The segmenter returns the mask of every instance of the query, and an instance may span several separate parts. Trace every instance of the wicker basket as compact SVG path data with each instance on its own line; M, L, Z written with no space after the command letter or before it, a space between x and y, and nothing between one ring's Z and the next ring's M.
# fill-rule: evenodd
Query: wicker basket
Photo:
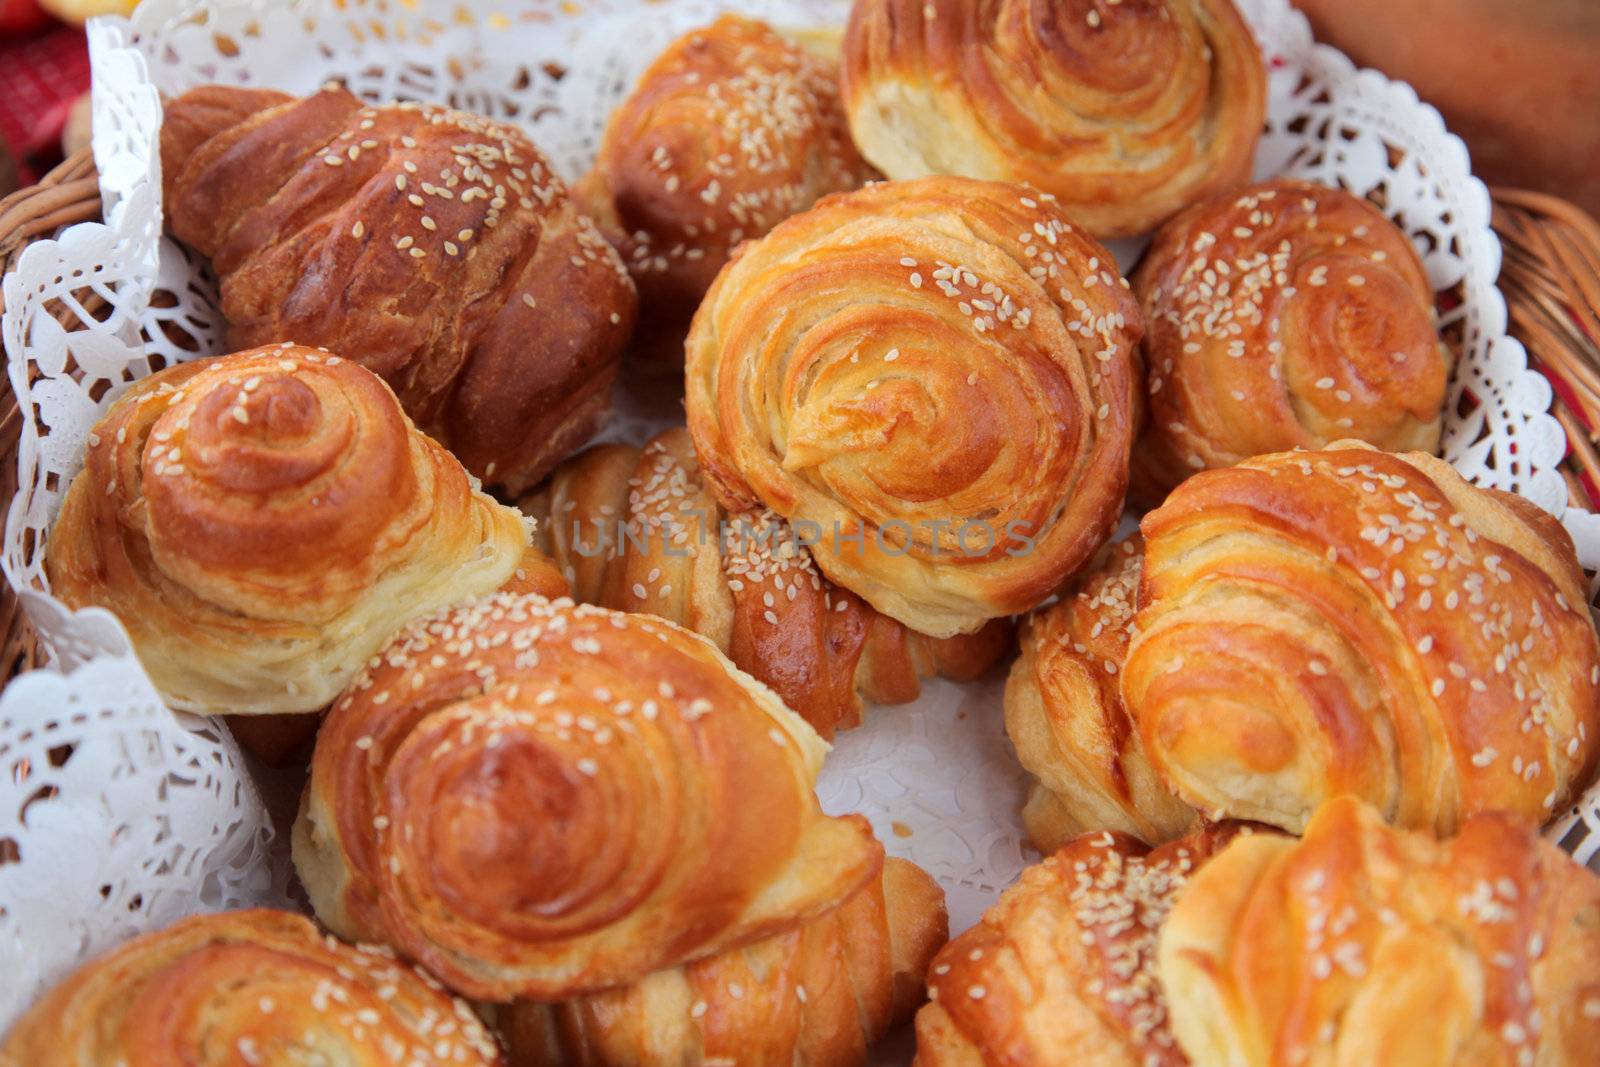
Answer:
M65 226L101 217L100 191L92 154L86 149L70 157L37 184L20 190L0 200L0 276L9 273L26 245L37 238L49 237ZM41 657L37 641L9 584L0 586L0 682L8 682L13 676L37 665ZM7 508L17 489L17 450L23 420L7 379L0 387L0 498ZM0 311L4 306L4 295L0 292ZM70 328L74 324L63 319L63 325Z
M1568 434L1569 454L1563 468L1572 502L1600 511L1600 308L1600 225L1583 211L1555 197L1519 190L1495 189L1493 224L1505 248L1500 284L1509 305L1511 332L1527 346L1531 364L1549 378L1557 395L1552 411ZM93 158L86 149L68 159L38 183L0 200L0 275L7 273L30 240L50 236L64 226L100 217L101 203ZM9 586L0 586L0 682L36 665L40 658L37 642ZM16 453L22 420L8 382L0 384L0 503L8 505L16 490Z

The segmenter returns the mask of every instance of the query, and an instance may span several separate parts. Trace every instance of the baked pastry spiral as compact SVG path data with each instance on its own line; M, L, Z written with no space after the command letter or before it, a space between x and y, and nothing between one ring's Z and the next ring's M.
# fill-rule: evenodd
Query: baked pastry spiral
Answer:
M511 1067L631 1067L642 1064L710 1065L720 1063L865 1067L869 1047L912 1013L921 1000L930 958L948 937L943 892L930 876L906 860L887 858L881 874L837 908L789 932L680 967L654 973L635 985L556 1006L522 1001L500 1011Z
M1446 462L1418 453L1396 456L1349 441L1320 452L1281 453L1193 476L1143 521L1146 550L1139 610L1123 673L1123 695L1156 769L1181 798L1206 812L1262 821L1299 832L1322 801L1347 793L1364 798L1397 824L1449 833L1471 812L1501 809L1541 823L1579 793L1595 768L1600 727L1600 650L1571 540L1557 521L1520 497L1470 486Z
M167 103L161 142L166 219L173 235L210 258L221 281L221 305L232 345L240 348L286 339L328 347L382 375L420 428L451 449L475 475L515 493L532 485L590 435L608 410L618 356L633 326L637 296L619 260L533 145L516 129L465 113L411 104L369 107L343 89L329 88L302 99L266 90L207 85Z
M729 516L705 487L687 430L666 430L640 449L618 444L595 446L557 468L546 491L523 505L535 515L557 564L574 577L576 599L614 609L655 614L709 637L737 666L770 687L824 738L861 724L863 698L888 705L917 699L921 678L937 673L964 681L978 677L1002 656L1010 644L1011 627L999 619L974 634L938 639L915 633L820 575L807 548L783 520L770 511Z
M1100 238L1142 234L1196 200L1248 180L1265 113L1265 70L1250 29L1229 0L856 0L843 42L842 93L851 130L863 156L889 177L901 179L941 173L1027 183L1058 197L1063 210Z
M1152 850L1129 837L1107 831L1083 835L1028 869L975 926L951 941L933 960L928 1003L916 1016L916 1067L980 1067L991 1063L1029 1067L1185 1067L1169 1027L1165 1001L1154 974L1160 926L1194 872L1246 830L1234 823L1207 829Z
M856 188L872 175L851 142L838 97L837 58L824 60L763 22L727 14L680 37L645 71L629 97L611 115L593 168L574 190L629 268L648 319L662 318L685 327L715 276L741 241L762 236L781 220L807 208L824 194Z
M1437 451L1453 358L1438 336L1432 287L1409 240L1376 208L1349 192L1281 178L1215 198L1186 211L1161 230L1132 280L1148 326L1143 348L1149 379L1150 420L1135 450L1133 486L1153 503L1196 469L1228 466L1258 454L1324 446L1337 439L1358 439L1388 451Z
M523 516L474 489L460 463L411 425L385 383L359 365L319 350L284 344L174 366L134 384L90 433L83 469L71 484L47 547L46 571L54 594L73 607L98 606L111 610L126 628L144 666L169 705L214 715L307 712L325 707L392 634L418 613L495 590L516 572L529 540Z
M410 1067L501 1067L502 1051L467 1005L446 995L432 979L374 946L352 947L320 934L308 920L286 912L249 910L195 917L135 940L83 966L24 1015L0 1045L0 1067L88 1067L177 1065L207 1067L289 1063L406 1064Z
M1022 186L933 177L833 195L745 248L718 277L695 319L687 344L686 405L696 451L715 496L733 513L767 508L816 537L812 554L827 577L914 630L942 638L979 629L987 620L1027 610L1051 594L1104 543L1120 513L1141 388L1134 348L1143 330L1137 307L1110 254L1071 223L1059 204Z
M1176 1036L1195 1067L1265 1067L1283 1064L1382 1064L1388 1067L1529 1067L1574 1067L1595 1062L1600 1028L1600 879L1509 815L1479 815L1467 819L1458 838L1447 842L1386 826L1379 812L1347 796L1329 803L1312 820L1302 841L1263 834L1236 841L1192 877L1159 934L1158 971Z
M1004 699L1006 728L1022 764L1034 777L1022 815L1031 843L1042 852L1052 852L1073 837L1092 830L1114 830L1153 844L1166 841L1196 828L1195 810L1176 798L1154 772L1121 697L1121 671L1131 636L1142 560L1143 540L1136 535L1105 548L1069 595L1032 615L1021 629L1021 654L1008 676Z
M706 640L663 621L535 597L500 594L418 620L385 648L338 702L320 732L293 841L295 863L320 919L341 936L393 943L457 991L483 1000L562 999L635 982L648 974L787 930L837 905L879 871L883 851L861 817L823 817L812 789L826 745L767 689L735 670Z

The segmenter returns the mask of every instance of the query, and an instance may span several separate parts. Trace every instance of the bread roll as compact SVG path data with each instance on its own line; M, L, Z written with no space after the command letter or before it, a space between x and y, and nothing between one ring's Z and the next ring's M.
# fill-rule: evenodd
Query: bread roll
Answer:
M662 620L526 595L500 594L418 620L381 651L336 704L319 735L293 839L295 864L320 919L342 936L393 944L457 991L482 1000L563 1000L637 982L647 975L789 930L837 905L879 872L883 851L861 816L825 817L813 788L826 745L767 689L736 670L705 640Z
M1344 793L1364 798L1396 824L1450 834L1472 812L1502 810L1541 823L1568 804L1591 779L1600 749L1600 651L1572 541L1556 520L1519 496L1475 488L1443 461L1421 454L1391 455L1348 441L1318 452L1278 453L1191 477L1142 522L1146 550L1138 616L1123 674L1123 694L1154 767L1182 799L1210 815L1253 819L1300 832L1320 804Z
M1265 113L1265 68L1251 31L1230 0L1002 0L981 4L955 0L856 0L845 35L841 90L852 133L865 158L893 179L939 174L1028 183L1059 198L1061 209L1100 238L1146 233L1190 203L1248 180Z
M841 1067L866 1067L870 1046L911 1015L921 1000L930 958L948 937L942 889L930 876L908 861L889 858L881 874L837 908L789 932L680 967L654 973L637 984L577 1001L551 1005L521 1001L501 1011L511 1067L626 1067L654 1063L701 1067L725 1063Z
M523 506L541 518L540 526L557 563L573 576L578 600L610 608L659 615L708 637L739 667L769 686L825 738L861 723L865 699L886 705L917 699L923 677L938 674L966 681L980 676L1011 647L1010 623L996 619L975 634L942 639L927 637L882 614L822 576L806 543L773 511L727 514L707 490L687 432L680 428L660 433L641 449L619 444L596 445L556 470L549 489Z
M1028 869L975 926L953 940L935 957L930 976L930 1003L917 1013L917 1067L1186 1067L1169 1027L1165 1000L1155 977L1157 939L1162 923L1194 873L1245 828L1231 825L1207 830L1151 850L1128 836L1106 832L1083 835Z
M0 1044L0 1067L177 1067L312 1064L405 1064L409 1067L503 1067L500 1048L465 1003L451 999L430 977L375 946L351 947L319 933L307 919L283 911L247 910L190 918L158 932L142 936L80 968L26 1013Z
M1021 629L1021 656L1012 666L1004 695L1005 726L1023 766L1034 776L1022 815L1032 845L1050 853L1075 836L1094 830L1113 830L1155 845L1196 829L1198 816L1190 806L1177 799L1155 773L1121 697L1122 669L1132 634L1143 551L1143 541L1137 534L1102 550L1075 590L1059 601L1033 614Z
M649 331L668 330L680 360L682 333L707 289L738 243L765 235L777 222L807 208L825 194L856 188L872 174L852 145L838 97L837 60L815 56L789 35L759 21L727 14L676 39L647 69L626 99L611 115L593 168L574 191L619 253L637 285Z
M495 590L515 573L530 539L522 516L475 489L462 465L410 423L384 382L357 364L316 349L283 344L170 367L131 386L90 432L84 466L68 490L46 551L46 571L53 593L72 607L107 607L126 628L143 665L169 705L188 711L236 715L306 712L324 709L393 633L417 614Z
M217 272L230 345L241 348L289 339L330 348L382 375L420 428L450 449L477 476L514 494L530 487L592 434L607 413L620 350L632 330L637 295L621 263L535 147L516 128L466 113L410 103L370 107L339 87L298 98L263 89L203 85L166 103L161 142L165 219L174 236L210 259Z
M1281 1064L1382 1064L1386 1067L1453 1067L1467 1063L1506 1067L1574 1067L1595 1062L1600 1036L1600 879L1513 817L1499 814L1471 816L1453 841L1391 829L1376 810L1346 796L1326 805L1309 824L1304 840L1262 835L1236 841L1199 871L1179 897L1159 936L1158 971L1174 1032L1194 1067L1274 1067Z
M1344 191L1295 180L1278 179L1215 197L1182 213L1162 229L1132 279L1149 327L1143 348L1149 373L1150 418L1133 458L1135 492L1153 505L1194 470L1228 466L1259 454L1325 446L1336 440L1357 438L1387 451L1438 451L1453 355L1439 339L1432 286L1409 239L1372 205Z
M912 629L938 638L974 632L993 619L1027 610L1058 590L1106 539L1120 516L1141 388L1135 346L1142 332L1140 314L1109 253L1075 226L1055 200L1021 186L932 177L923 181L879 184L825 199L751 244L720 274L696 316L688 343L686 406L696 451L713 494L732 513L767 508L815 537L813 556L826 577Z

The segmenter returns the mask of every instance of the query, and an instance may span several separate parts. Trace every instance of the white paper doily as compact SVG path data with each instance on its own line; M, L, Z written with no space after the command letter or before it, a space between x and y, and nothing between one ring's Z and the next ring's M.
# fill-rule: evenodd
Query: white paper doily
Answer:
M36 670L14 681L0 698L0 955L0 1033L45 989L86 959L134 935L200 911L287 903L288 868L268 849L272 836L267 814L231 737L216 723L171 713L163 706L130 650L120 655L100 654L68 675Z
M89 28L95 80L95 149L106 206L105 224L83 224L29 248L5 284L3 336L12 384L26 412L18 496L7 517L2 563L49 649L66 665L110 654L68 678L15 683L0 708L25 729L51 720L70 700L97 708L96 727L72 719L63 729L67 742L153 730L175 738L187 728L158 714L116 622L100 612L66 613L43 587L42 546L93 421L125 384L170 361L221 351L213 285L200 265L161 233L157 144L161 95L214 81L268 85L303 93L334 77L373 101L404 98L443 102L522 124L569 179L588 165L606 118L643 66L674 37L730 8L791 27L843 24L847 0L504 0L147 0L131 20L99 20ZM1476 483L1516 491L1563 518L1588 568L1600 567L1600 517L1565 506L1562 429L1548 413L1551 391L1507 333L1505 304L1495 286L1500 254L1485 187L1471 176L1465 149L1411 90L1312 42L1306 20L1284 0L1237 0L1261 39L1270 64L1269 127L1258 156L1257 175L1294 174L1369 195L1415 239L1440 298L1447 335L1460 354L1445 442L1445 455ZM1002 731L997 679L970 686L933 681L916 705L873 712L864 728L841 736L818 789L829 811L863 810L890 850L924 865L945 883L956 930L970 924L1026 861L1017 811L1024 779ZM204 834L246 810L245 826L265 826L242 786L233 793L190 790L185 813L203 824L175 823L169 839L111 849L115 825L76 824L73 849L50 868L41 845L0 871L0 905L14 912L17 888L49 886L59 922L77 907L86 945L157 920L150 900L178 901L177 889L140 893L141 907L111 923L109 904L79 900L65 885L95 886L148 869L165 848L197 849L209 864L240 855L231 837L217 847ZM1582 821L1571 816L1552 831L1587 861L1600 845L1600 794L1590 794ZM181 772L197 742L167 745L155 764L128 762L119 789ZM198 876L182 907L219 907L235 897L203 894ZM227 738L213 738L217 779L238 764ZM641 439L654 421L633 416L606 435ZM258 846L241 861L267 872L250 885L269 885L270 871ZM103 297L110 309L91 314L83 304L88 291ZM20 743L9 725L0 730L0 753ZM102 685L102 671L124 679Z

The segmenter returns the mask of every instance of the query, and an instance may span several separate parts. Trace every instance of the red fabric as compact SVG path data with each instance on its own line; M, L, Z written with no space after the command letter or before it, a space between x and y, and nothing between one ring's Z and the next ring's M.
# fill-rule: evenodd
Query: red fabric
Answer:
M0 139L18 163L26 183L32 176L26 173L27 159L38 153L55 152L72 103L90 87L90 67L85 35L82 28L59 26L36 34L0 39Z
M50 17L39 5L36 0L0 0L0 37L30 32L46 25L52 21Z

